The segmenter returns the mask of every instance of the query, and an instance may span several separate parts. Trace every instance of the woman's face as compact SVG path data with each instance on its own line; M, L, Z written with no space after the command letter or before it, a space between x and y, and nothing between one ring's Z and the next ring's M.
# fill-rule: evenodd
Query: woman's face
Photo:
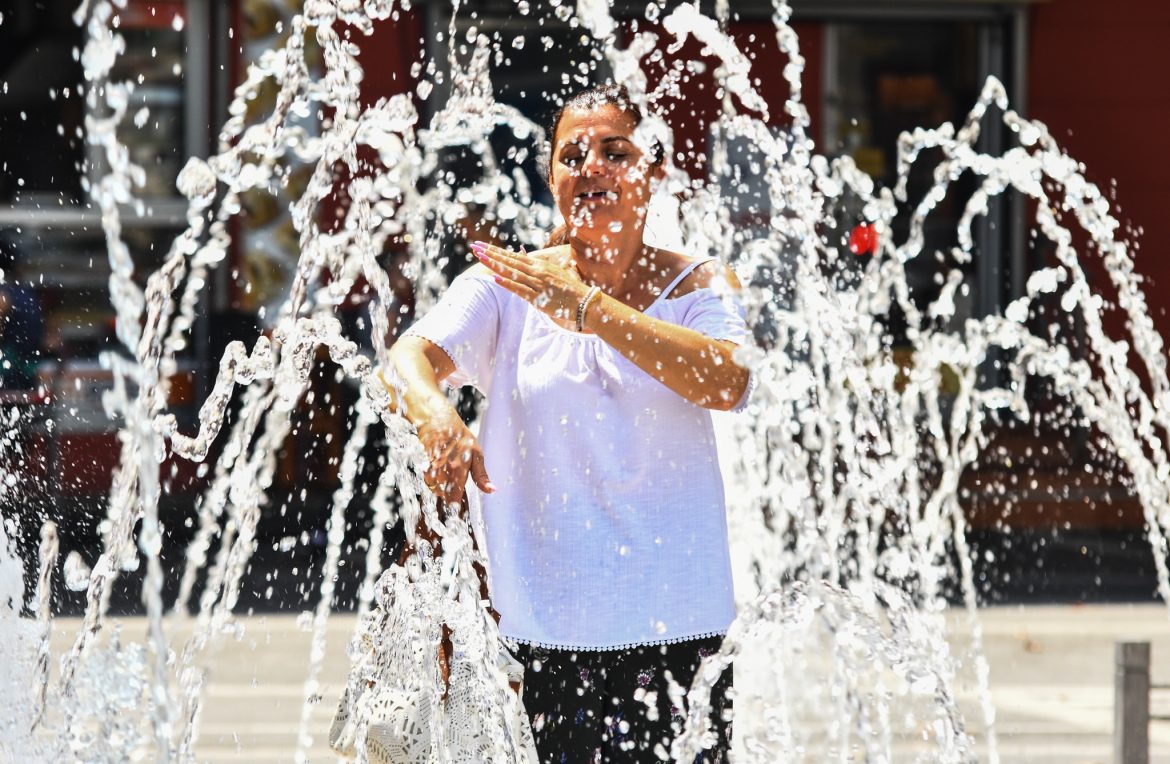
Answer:
M550 183L558 208L569 227L571 236L598 244L614 241L621 232L642 231L653 183L662 172L631 140L637 123L632 115L608 103L593 109L569 109L562 117L555 134L550 170Z

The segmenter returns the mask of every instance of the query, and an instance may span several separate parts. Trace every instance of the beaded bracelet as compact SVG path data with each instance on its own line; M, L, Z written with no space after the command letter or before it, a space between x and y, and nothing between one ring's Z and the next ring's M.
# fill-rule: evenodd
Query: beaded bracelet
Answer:
M576 317L576 330L581 333L584 329L584 323L585 313L588 307L595 297L599 295L601 289L597 286L592 286L579 304Z

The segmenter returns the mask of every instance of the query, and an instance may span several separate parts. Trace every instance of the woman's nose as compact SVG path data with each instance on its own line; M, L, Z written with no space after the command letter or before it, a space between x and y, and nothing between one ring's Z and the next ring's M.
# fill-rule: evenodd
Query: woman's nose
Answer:
M582 163L581 172L583 176L595 176L603 173L606 168L604 158L600 152L589 151L586 155Z

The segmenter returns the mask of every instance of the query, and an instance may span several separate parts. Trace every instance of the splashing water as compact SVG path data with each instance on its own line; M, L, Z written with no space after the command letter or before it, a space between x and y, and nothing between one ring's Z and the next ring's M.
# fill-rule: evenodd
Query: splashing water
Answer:
M669 754L685 762L706 744L709 689L737 656L767 668L736 702L739 761L814 760L858 753L882 762L910 738L921 761L970 761L978 737L997 760L988 666L981 654L975 583L958 480L987 447L993 417L1030 419L1024 384L1041 376L1113 445L1143 505L1163 599L1170 600L1167 571L1170 381L1126 245L1102 195L1044 129L1010 110L1002 84L990 79L963 125L915 130L898 141L898 185L881 190L847 158L830 160L814 153L801 94L802 59L784 1L775 2L775 44L787 57L788 101L770 105L751 84L747 60L719 23L693 6L647 8L663 32L638 31L620 48L607 4L583 0L557 15L588 32L615 76L646 109L636 140L663 143L672 157L671 132L654 107L678 85L670 76L650 89L646 61L694 37L721 63L715 77L724 94L708 186L695 191L683 170L668 166L664 194L686 193L678 213L686 252L718 254L740 271L760 344L738 354L759 380L752 418L734 423L729 525L736 566L743 570L740 615L718 654L707 659L686 699L686 727ZM47 656L48 582L56 552L52 528L45 529L35 621L19 617L25 601L22 566L7 540L14 529L0 525L0 635L13 647L0 687L37 687L30 714L0 720L0 750L26 761L85 750L93 760L123 760L152 750L159 759L193 760L212 644L241 627L233 619L277 457L320 350L361 392L335 492L298 744L303 759L312 740L307 703L317 694L345 518L369 429L380 418L388 432L358 610L364 615L394 578L378 580L382 527L393 517L391 494L401 494L400 520L411 530L420 518L443 539L441 556L422 555L424 609L448 608L468 641L455 682L469 714L494 709L478 739L436 733L430 742L437 760L457 760L475 750L512 751L520 732L508 725L515 699L501 673L494 622L479 603L469 528L456 517L441 518L421 478L426 459L406 422L389 413L387 392L373 372L385 358L392 288L376 257L392 237L406 242L421 309L442 289L443 233L470 198L512 224L520 242L539 247L555 213L536 201L523 172L509 172L493 153L488 134L503 127L535 157L546 136L515 110L494 100L488 64L498 43L472 30L463 54L452 44L448 64L451 92L426 128L406 94L361 107L356 48L338 32L343 24L360 36L408 7L388 0L309 0L289 25L285 46L266 52L237 88L213 158L189 160L177 182L188 203L187 225L143 290L137 286L118 216L143 180L118 138L134 85L108 81L124 43L112 22L118 4L99 0L77 11L90 37L81 55L89 85L88 141L110 168L91 190L102 212L121 353L102 357L116 378L106 409L122 428L124 446L110 496L102 556L90 570L73 570L88 593L84 621L55 678ZM223 265L242 194L286 187L298 168L310 179L290 210L300 249L295 275L266 336L228 347L194 433L183 433L166 408L166 388L212 270ZM974 224L1009 188L1035 202L1035 227L1056 246L1056 264L1035 273L1002 315L955 321L963 264L975 257ZM200 570L208 572L190 639L172 646L162 600L157 466L167 452L201 462L219 437L225 442L197 508L197 532L187 551L174 618L186 617ZM136 558L136 546L148 564L143 594L150 625L148 643L123 645L106 621L112 583ZM733 145L758 166L771 213L767 225L744 231L731 225L724 186ZM844 279L847 256L823 234L844 197L856 198L877 239L875 255ZM960 176L978 179L960 220L957 249L939 254L926 249L925 224ZM335 313L361 277L370 284L373 349L368 357L344 333ZM960 661L945 644L943 583L956 572L968 614L972 653ZM1085 352L1079 354L1037 324L1034 306L1053 297L1085 321ZM467 189L431 182L439 151L464 146L483 163L483 176ZM937 254L948 262L939 296L923 308L911 298L906 263ZM1112 338L1101 321L1103 298L1090 287L1084 261L1102 258L1129 334ZM964 665L982 691L982 719L963 720L952 689ZM387 651L384 664L360 669L423 684L413 650ZM1002 119L1018 143L998 157L976 151L979 133L992 118ZM347 169L344 192L352 202L336 227L324 229L317 212L334 191L337 167ZM926 151L942 157L921 200L908 199L907 178ZM911 361L895 359L886 320L892 310L905 316ZM247 104L266 83L279 91L270 113L248 125ZM305 131L302 120L322 109L334 116L318 136ZM305 57L309 37L319 46L325 72L317 78ZM911 205L909 233L895 240L897 204ZM768 112L782 110L792 123L782 136L767 126ZM981 368L1000 362L999 385L981 381ZM358 162L359 145L378 154L376 170ZM418 95L428 97L434 84L424 77ZM365 618L363 635L385 627Z

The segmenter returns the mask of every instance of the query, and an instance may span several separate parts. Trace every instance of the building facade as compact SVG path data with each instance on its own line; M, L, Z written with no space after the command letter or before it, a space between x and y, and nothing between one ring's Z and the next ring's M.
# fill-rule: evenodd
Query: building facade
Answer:
M849 156L880 184L894 180L897 136L904 130L963 119L989 75L1005 82L1013 108L1047 123L1058 141L1085 164L1087 177L1110 191L1135 244L1157 327L1170 338L1170 323L1158 292L1170 269L1159 255L1170 243L1159 213L1170 201L1170 181L1156 130L1170 113L1170 90L1160 85L1160 43L1170 28L1170 10L1158 0L1134 0L1106 10L1089 0L793 0L793 21L806 61L802 87L819 153ZM37 409L46 429L39 475L54 485L55 496L102 496L118 454L112 428L101 411L100 394L109 381L96 356L113 341L103 240L95 211L87 202L86 181L97 168L84 143L84 77L72 51L83 44L82 32L69 21L72 2L26 3L4 11L0 45L0 231L20 255L44 313L41 394L8 399ZM279 27L296 11L294 0L129 0L119 22L128 46L115 75L141 78L137 94L150 115L125 135L133 158L146 168L142 210L126 212L126 237L144 273L157 263L185 219L173 182L186 157L211 153L232 92L249 62L280 39ZM506 41L527 40L491 63L495 95L537 121L547 121L553 103L542 94L579 90L591 46L547 4L483 0L464 2L453 22L449 4L426 0L365 36L357 35L366 103L398 93L417 93L416 62L445 60L448 26L463 34L471 27ZM230 339L254 340L267 294L280 293L297 245L271 201L245 198L231 265L209 286L171 403L189 422L208 388L220 351ZM1000 310L1022 291L1027 274L1049 255L1029 232L1027 203L1010 196L995 203L977 231L979 257L970 265L970 315ZM1094 485L1069 498L1063 479L1053 472L1050 485L1018 500L1013 522L1034 527L1071 523L1084 527L1141 525L1140 511L1116 489L1119 512L1103 519L1095 504L1110 486ZM784 60L774 42L771 2L730 2L726 27L753 61L752 75L773 104L785 99ZM709 69L680 83L680 96L667 113L677 144L693 148L681 163L694 178L705 177L711 119L720 111ZM612 9L626 39L637 28L655 27L640 4L618 2ZM962 208L956 203L936 216L933 245L945 248ZM163 474L178 494L199 484L183 465L166 465ZM935 271L926 263L912 266L912 279L928 298ZM980 147L993 153L1010 144L1006 131L988 129ZM1002 523L998 508L972 509L977 525ZM663 58L661 77L674 57L702 58L695 43ZM424 115L444 96L442 84L426 98L415 96ZM783 115L775 109L774 126L783 130ZM286 471L296 475L304 465L289 463Z

